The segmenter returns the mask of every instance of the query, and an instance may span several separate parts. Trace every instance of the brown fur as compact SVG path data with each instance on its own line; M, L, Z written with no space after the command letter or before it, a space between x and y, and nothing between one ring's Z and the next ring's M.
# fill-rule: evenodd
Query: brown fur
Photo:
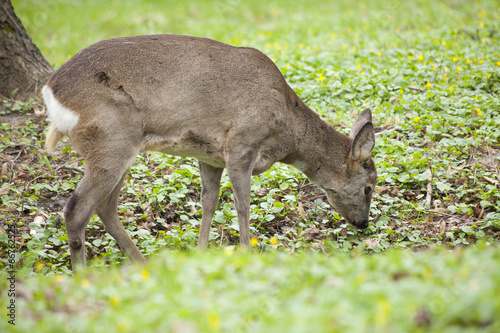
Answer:
M270 59L256 49L235 47L207 39L172 35L155 35L119 38L103 41L82 50L56 71L47 84L60 104L79 116L78 123L68 134L73 146L86 160L86 174L66 210L66 220L73 264L85 263L84 250L70 244L84 244L84 227L95 210L108 230L132 259L143 262L144 257L131 241L120 222L116 210L116 201L125 174L138 152L152 149L171 154L197 158L200 162L203 216L199 242L200 249L207 246L211 220L216 207L222 169L226 168L233 186L242 245L249 245L249 211L251 175L265 171L276 162L292 164L301 170L316 184L326 191L330 203L350 222L359 227L367 227L371 195L359 194L375 187L376 171L370 156L374 141L370 110L364 111L353 127L350 139L336 131L305 105L288 85L280 71ZM52 150L63 135L52 125L47 136L47 147Z

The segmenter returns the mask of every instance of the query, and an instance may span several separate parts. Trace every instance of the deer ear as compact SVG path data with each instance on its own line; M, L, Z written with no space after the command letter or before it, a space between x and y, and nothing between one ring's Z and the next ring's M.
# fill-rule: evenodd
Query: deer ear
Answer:
M375 143L375 137L373 124L371 122L367 122L359 129L356 135L353 140L351 150L351 155L353 160L358 161L365 161L370 156Z
M349 136L353 141L357 135L360 131L363 126L367 123L371 123L372 121L372 114L370 109L365 109L362 113L357 119L353 125Z

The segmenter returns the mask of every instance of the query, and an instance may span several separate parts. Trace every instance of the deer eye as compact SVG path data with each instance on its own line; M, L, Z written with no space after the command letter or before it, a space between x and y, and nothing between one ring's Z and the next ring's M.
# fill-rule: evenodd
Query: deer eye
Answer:
M372 191L372 187L368 186L367 185L364 189L364 192L367 197Z

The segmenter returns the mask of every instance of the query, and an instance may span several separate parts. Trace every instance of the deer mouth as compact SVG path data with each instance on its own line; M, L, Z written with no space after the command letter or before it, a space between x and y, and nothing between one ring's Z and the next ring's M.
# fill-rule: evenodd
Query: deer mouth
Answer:
M369 224L368 220L364 220L362 221L352 222L351 224L353 225L357 228L363 230L361 229L365 229L367 228Z

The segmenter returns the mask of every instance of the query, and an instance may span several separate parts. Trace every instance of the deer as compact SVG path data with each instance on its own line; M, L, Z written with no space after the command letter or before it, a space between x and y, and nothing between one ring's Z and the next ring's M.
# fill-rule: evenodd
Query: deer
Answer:
M84 176L64 207L64 216L73 270L86 266L85 229L91 217L96 213L109 233L132 262L146 262L145 258L133 241L120 221L117 209L119 193L127 173L140 152L155 151L198 160L201 180L201 199L202 213L197 248L204 249L208 246L211 222L218 204L221 176L225 168L232 186L239 227L240 247L250 247L250 225L249 216L252 176L266 171L277 161L297 168L314 184L326 193L327 201L348 223L361 230L368 227L371 201L377 178L376 168L371 155L375 144L374 126L370 109L364 110L355 121L348 137L337 131L304 103L287 83L282 73L271 59L257 49L233 46L205 38L175 35L145 35L104 40L83 49L56 70L42 90L50 124L46 137L46 151L51 154L65 135L86 164Z

